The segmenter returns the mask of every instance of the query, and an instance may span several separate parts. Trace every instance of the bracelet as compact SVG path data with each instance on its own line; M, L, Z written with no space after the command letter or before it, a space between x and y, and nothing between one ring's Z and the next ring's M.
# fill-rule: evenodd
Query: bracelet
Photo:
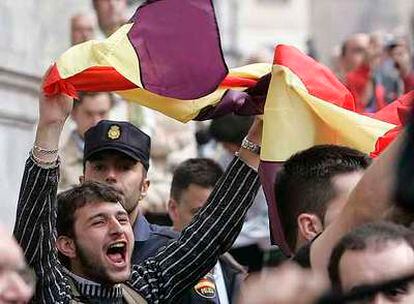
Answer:
M36 156L33 152L33 148L31 152L30 151L30 156L35 163L41 167L46 168L48 168L56 166L58 159L50 161L45 161Z
M49 155L58 153L58 149L54 149L52 150L43 148L39 146L35 145L33 145L33 151L35 151L40 154L44 154Z
M259 155L261 150L261 146L252 142L246 137L245 137L242 142L241 147L255 154L257 154Z

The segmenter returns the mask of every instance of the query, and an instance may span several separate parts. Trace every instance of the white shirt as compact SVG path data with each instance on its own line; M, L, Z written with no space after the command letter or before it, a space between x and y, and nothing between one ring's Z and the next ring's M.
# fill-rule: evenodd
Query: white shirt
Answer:
M227 291L224 279L222 268L219 261L218 260L216 264L214 267L214 277L217 290L218 296L220 303L221 304L229 304L228 294Z

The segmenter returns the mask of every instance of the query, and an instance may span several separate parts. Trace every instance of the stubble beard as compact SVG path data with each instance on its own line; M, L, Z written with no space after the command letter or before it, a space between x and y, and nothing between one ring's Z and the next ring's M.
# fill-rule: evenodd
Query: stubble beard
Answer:
M108 276L107 270L105 266L101 264L96 262L93 258L88 257L87 251L76 241L76 251L79 258L80 264L82 265L83 271L88 276L90 280L103 285L113 285L118 282L113 282L109 275Z

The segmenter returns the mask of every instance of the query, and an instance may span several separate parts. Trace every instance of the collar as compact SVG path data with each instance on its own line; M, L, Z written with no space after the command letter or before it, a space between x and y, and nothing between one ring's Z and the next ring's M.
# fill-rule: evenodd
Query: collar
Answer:
M150 237L152 229L150 224L146 219L141 213L139 213L133 227L133 230L135 241L147 241Z
M122 288L120 284L118 284L111 286L104 286L100 284L81 277L73 273L67 269L63 268L64 272L71 277L74 284L79 293L84 297L91 299L102 299L103 301L108 300L112 303L122 303Z

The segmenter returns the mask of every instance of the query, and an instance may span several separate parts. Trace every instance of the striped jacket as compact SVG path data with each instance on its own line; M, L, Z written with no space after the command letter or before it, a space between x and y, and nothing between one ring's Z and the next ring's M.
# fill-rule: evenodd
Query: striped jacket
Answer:
M211 194L205 207L197 214L192 222L182 233L180 238L170 244L155 256L147 259L139 265L133 265L129 284L150 303L172 303L188 288L193 285L215 265L218 257L229 249L241 229L246 212L251 205L259 187L259 183L257 173L239 159L235 158ZM68 277L58 259L55 245L56 237L56 218L57 214L56 197L59 172L58 164L53 168L43 168L38 166L31 157L27 160L20 191L14 234L24 251L26 259L30 266L34 268L38 279L34 301L38 303L69 303L72 297Z

